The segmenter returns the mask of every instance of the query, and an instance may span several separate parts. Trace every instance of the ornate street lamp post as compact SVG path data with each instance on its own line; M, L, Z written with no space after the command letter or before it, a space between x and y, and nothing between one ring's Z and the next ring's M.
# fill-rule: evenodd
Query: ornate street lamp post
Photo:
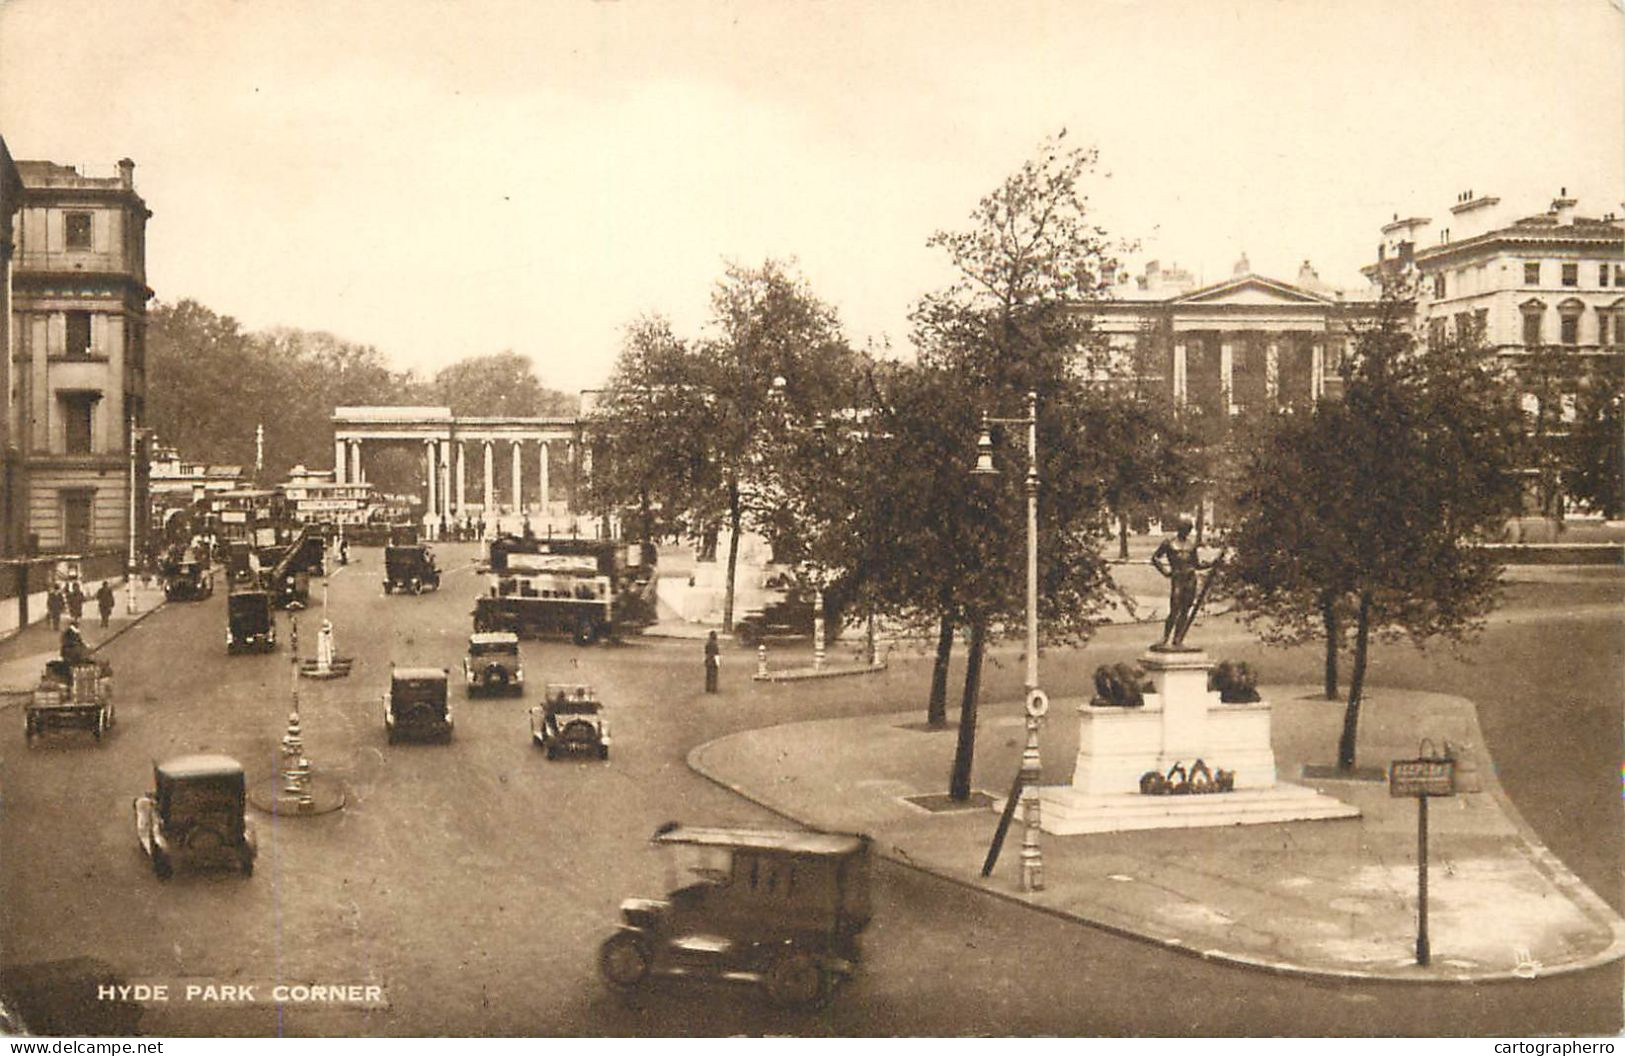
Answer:
M991 424L1026 425L1028 433L1028 464L1025 482L1027 509L1026 619L1027 628L1025 694L1025 720L1027 737L1021 764L1021 800L1024 832L1021 854L1021 881L1023 891L1043 890L1042 852L1040 846L1040 802L1038 789L1041 773L1038 733L1049 702L1038 684L1037 563L1037 517L1039 482L1037 452L1037 393L1029 392L1027 396L1027 416L1019 419L992 418L983 413L974 476L995 476L999 471L993 466Z

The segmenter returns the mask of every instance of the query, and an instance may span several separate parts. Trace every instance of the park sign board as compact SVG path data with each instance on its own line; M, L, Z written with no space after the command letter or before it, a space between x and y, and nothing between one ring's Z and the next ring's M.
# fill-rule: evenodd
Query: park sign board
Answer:
M1447 796L1455 794L1454 775L1455 760L1448 758L1425 757L1391 761L1389 773L1390 794L1394 797L1417 797Z

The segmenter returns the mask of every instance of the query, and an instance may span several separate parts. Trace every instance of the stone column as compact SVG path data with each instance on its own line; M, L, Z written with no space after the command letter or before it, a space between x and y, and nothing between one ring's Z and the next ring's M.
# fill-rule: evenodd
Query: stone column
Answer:
M522 463L522 441L515 439L511 445L511 468L512 506L514 514L521 514L524 509L522 497L521 471Z
M365 483L365 477L362 462L362 441L354 438L351 442L352 468L349 481L356 483Z
M1224 340L1220 346L1220 360L1219 365L1221 397L1221 414L1227 418L1234 413L1233 388L1233 343Z
M438 519L439 509L437 498L437 484L438 472L435 441L431 440L425 443L425 460L427 485L426 490L426 518L432 523Z
M464 516L466 499L465 480L465 464L466 460L464 444L458 441L455 448L455 515L460 519Z
M1187 397L1187 344L1182 341L1176 341L1173 347L1173 359L1172 374L1173 398L1176 409L1181 409L1185 406Z
M346 448L346 441L337 437L334 442L334 475L335 483L342 484L347 483Z
M1325 343L1318 339L1312 345L1310 379L1310 398L1312 404L1318 403L1324 392Z
M441 511L448 519L452 510L452 490L453 484L451 440L439 441L440 451L440 470L443 475L441 493Z
M540 468L539 472L540 494L540 501L545 516L550 501L549 462L549 442L544 438L540 444Z
M1277 339L1271 339L1267 344L1265 356L1265 383L1266 397L1270 406L1274 406L1278 402L1279 394L1279 344Z
M495 444L490 440L484 440L483 445L483 516L489 524L495 508L493 449Z

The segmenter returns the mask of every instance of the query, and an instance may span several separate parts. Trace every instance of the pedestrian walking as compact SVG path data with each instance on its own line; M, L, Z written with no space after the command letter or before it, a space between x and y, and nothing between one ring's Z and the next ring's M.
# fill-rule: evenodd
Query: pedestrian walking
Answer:
M82 618L85 595L78 580L71 580L67 586L66 597L66 604L69 617L72 622L76 624Z
M104 580L97 593L96 597L101 627L105 629L109 626L109 621L115 605L115 595L109 581Z
M716 631L710 631L705 644L705 693L718 693L718 683L720 659L720 647Z
M53 585L47 593L46 604L50 628L54 631L61 629L61 620L65 606L65 599L60 588Z

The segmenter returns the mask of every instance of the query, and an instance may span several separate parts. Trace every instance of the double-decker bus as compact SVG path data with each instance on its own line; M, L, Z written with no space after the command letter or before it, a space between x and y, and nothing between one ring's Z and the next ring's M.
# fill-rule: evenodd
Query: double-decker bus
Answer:
M654 623L656 574L652 547L599 540L518 538L505 535L490 543L489 572L491 583L488 595L477 600L474 616L475 631L508 630L520 635L569 634L581 645Z

